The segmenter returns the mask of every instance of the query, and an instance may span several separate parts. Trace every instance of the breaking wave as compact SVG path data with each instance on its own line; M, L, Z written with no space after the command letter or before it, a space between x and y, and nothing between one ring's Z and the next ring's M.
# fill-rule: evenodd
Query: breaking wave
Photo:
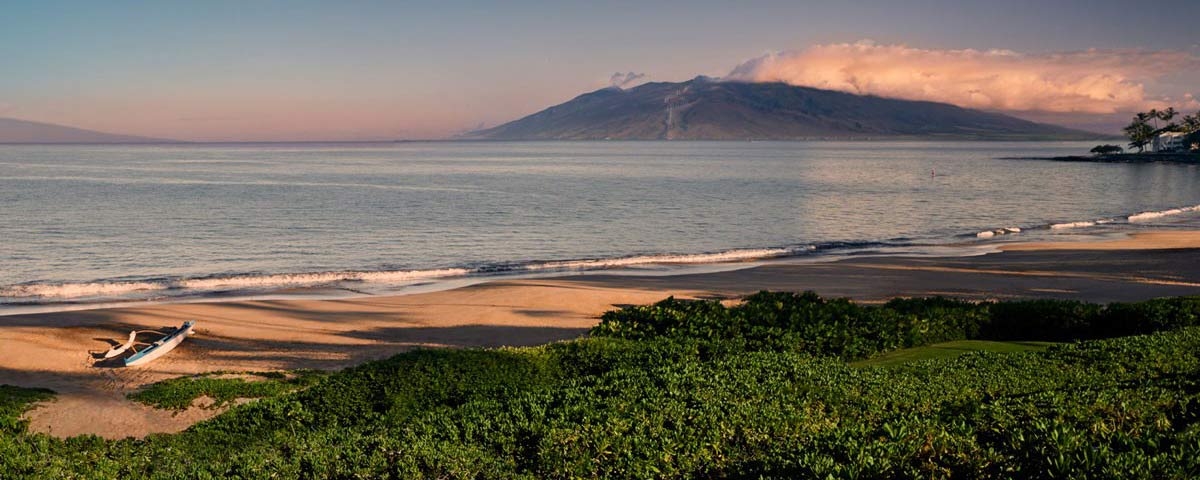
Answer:
M615 268L651 264L687 264L732 262L765 259L791 256L816 250L817 246L734 250L713 253L668 255L654 255L623 257L604 259L595 259L549 262L526 265L518 268L525 271L582 270Z
M190 279L180 281L174 285L178 288L201 291L261 289L287 287L300 287L330 285L347 282L401 283L419 280L461 276L471 273L469 269L452 268L448 269L401 271L361 271L255 275L244 275Z
M1069 229L1080 228L1084 228L1096 225L1098 223L1095 221L1079 221L1075 222L1071 222L1063 223L1051 224L1049 228L1053 230Z
M79 298L109 296L118 296L138 292L144 292L164 290L170 286L156 282L117 282L93 282L52 284L38 283L13 285L0 288L0 297L19 298Z
M0 287L0 305L87 302L118 300L138 300L215 295L263 293L290 288L315 288L319 287L357 289L356 285L402 286L419 282L472 276L600 270L652 265L709 264L750 261L803 255L819 252L913 245L906 239L895 239L884 242L834 242L773 248L734 249L707 253L639 255L617 257L531 262L518 262L418 270L334 271L291 273L251 273L182 278L117 279L80 282L31 282ZM1084 229L1101 225L1144 222L1174 215L1200 212L1200 205L1150 211L1103 219L995 228L957 236L983 239L1020 234L1026 232Z
M775 248L741 249L695 254L671 254L490 265L472 268L449 268L421 270L363 271L337 271L327 272L233 275L192 278L131 281L105 281L70 283L29 283L0 287L0 303L30 303L62 301L82 301L117 298L137 298L197 295L232 292L260 292L287 288L334 287L365 283L401 285L420 281L472 276L563 271L586 271L659 264L699 264L747 261L800 255L823 249L869 246L874 243L831 243L827 244Z
M1019 227L1006 227L979 232L974 235L978 238L990 238L999 235L1004 235L1021 233L1022 229Z
M1168 216L1176 215L1195 212L1200 212L1200 205L1194 205L1196 206L1183 207L1164 210L1143 212L1128 216L1127 219L1130 222L1135 222L1146 221Z
M1049 225L1050 230L1059 230L1083 228L1116 223L1120 220L1116 219L1105 218L1107 219L1102 219L1086 221L1082 221L1059 223Z
M1094 220L1076 221L1044 224L1024 227L1024 230L1034 231L1047 229L1052 231L1087 228L1105 225L1144 222L1175 215L1200 212L1200 205L1196 205L1156 211L1148 211L1111 218L1103 218ZM1023 232L1022 227L1007 227L986 230L974 233L974 237L982 239ZM960 235L960 237L973 235L972 234Z

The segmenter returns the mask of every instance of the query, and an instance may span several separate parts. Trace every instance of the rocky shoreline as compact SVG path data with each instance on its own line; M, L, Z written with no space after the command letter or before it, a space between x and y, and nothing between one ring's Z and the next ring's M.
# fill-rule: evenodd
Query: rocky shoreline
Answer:
M1167 162L1177 163L1200 164L1200 153L1193 152L1189 153L1130 153L1099 155L1081 155L1046 157L1006 157L1006 159L1033 160L1044 160L1074 162L1128 163L1144 163Z

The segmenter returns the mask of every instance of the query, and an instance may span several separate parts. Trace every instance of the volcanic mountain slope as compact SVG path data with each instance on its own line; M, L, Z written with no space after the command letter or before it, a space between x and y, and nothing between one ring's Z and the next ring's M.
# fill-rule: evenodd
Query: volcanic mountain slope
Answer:
M891 99L773 83L748 83L722 82L699 77L690 81L677 83L649 83L629 89L607 88L581 95L565 103L496 127L467 134L463 138L505 140L766 140L897 138L1017 140L1078 140L1104 138L1104 135L1029 121L1006 115L963 108L943 103Z

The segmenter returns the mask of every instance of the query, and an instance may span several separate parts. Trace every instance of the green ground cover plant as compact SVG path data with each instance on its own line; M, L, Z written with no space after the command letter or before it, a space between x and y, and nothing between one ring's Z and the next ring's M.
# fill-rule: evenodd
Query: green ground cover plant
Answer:
M289 374L281 372L213 372L200 375L176 378L156 383L144 389L129 395L130 399L159 408L180 410L188 408L196 400L202 397L208 397L211 401L207 408L216 408L224 406L238 399L252 399L274 397L314 384L324 374L314 371L296 371ZM226 378L234 375L247 378Z
M23 433L26 429L27 423L20 418L23 413L37 402L51 399L54 393L50 390L37 388L24 388L5 384L0 386L0 435L13 435Z
M414 351L327 375L302 389L242 405L178 434L112 441L87 436L63 440L36 434L5 432L0 437L0 477L83 478L1149 478L1196 478L1200 473L1200 302L1191 297L1106 306L1054 301L974 303L943 299L896 300L876 307L804 294L760 293L733 307L676 299L609 312L588 338L525 348ZM847 363L902 354L904 349L968 340L1019 345L1011 342L1064 342L1020 351L978 351L942 358L913 358L872 367Z
M952 358L966 353L977 352L1011 353L1040 351L1058 344L1053 342L1017 341L959 340L944 342L887 352L864 360L855 361L850 365L857 366L879 366L902 365L913 361L935 359Z

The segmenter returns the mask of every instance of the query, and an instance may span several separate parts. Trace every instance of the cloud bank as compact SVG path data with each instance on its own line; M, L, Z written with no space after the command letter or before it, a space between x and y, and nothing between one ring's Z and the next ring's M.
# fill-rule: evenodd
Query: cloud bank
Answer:
M610 86L618 88L624 88L647 76L643 73L636 73L632 71L626 73L618 72L611 75L610 80Z
M855 43L817 45L801 50L769 54L739 64L725 79L734 81L783 82L795 85L904 99L938 101L976 109L1040 112L1107 114L1156 108L1188 101L1147 94L1146 84L1172 74L1200 71L1200 58L1183 51L1165 50L1093 50L1039 54L1026 54L1008 50L924 49L862 41Z

